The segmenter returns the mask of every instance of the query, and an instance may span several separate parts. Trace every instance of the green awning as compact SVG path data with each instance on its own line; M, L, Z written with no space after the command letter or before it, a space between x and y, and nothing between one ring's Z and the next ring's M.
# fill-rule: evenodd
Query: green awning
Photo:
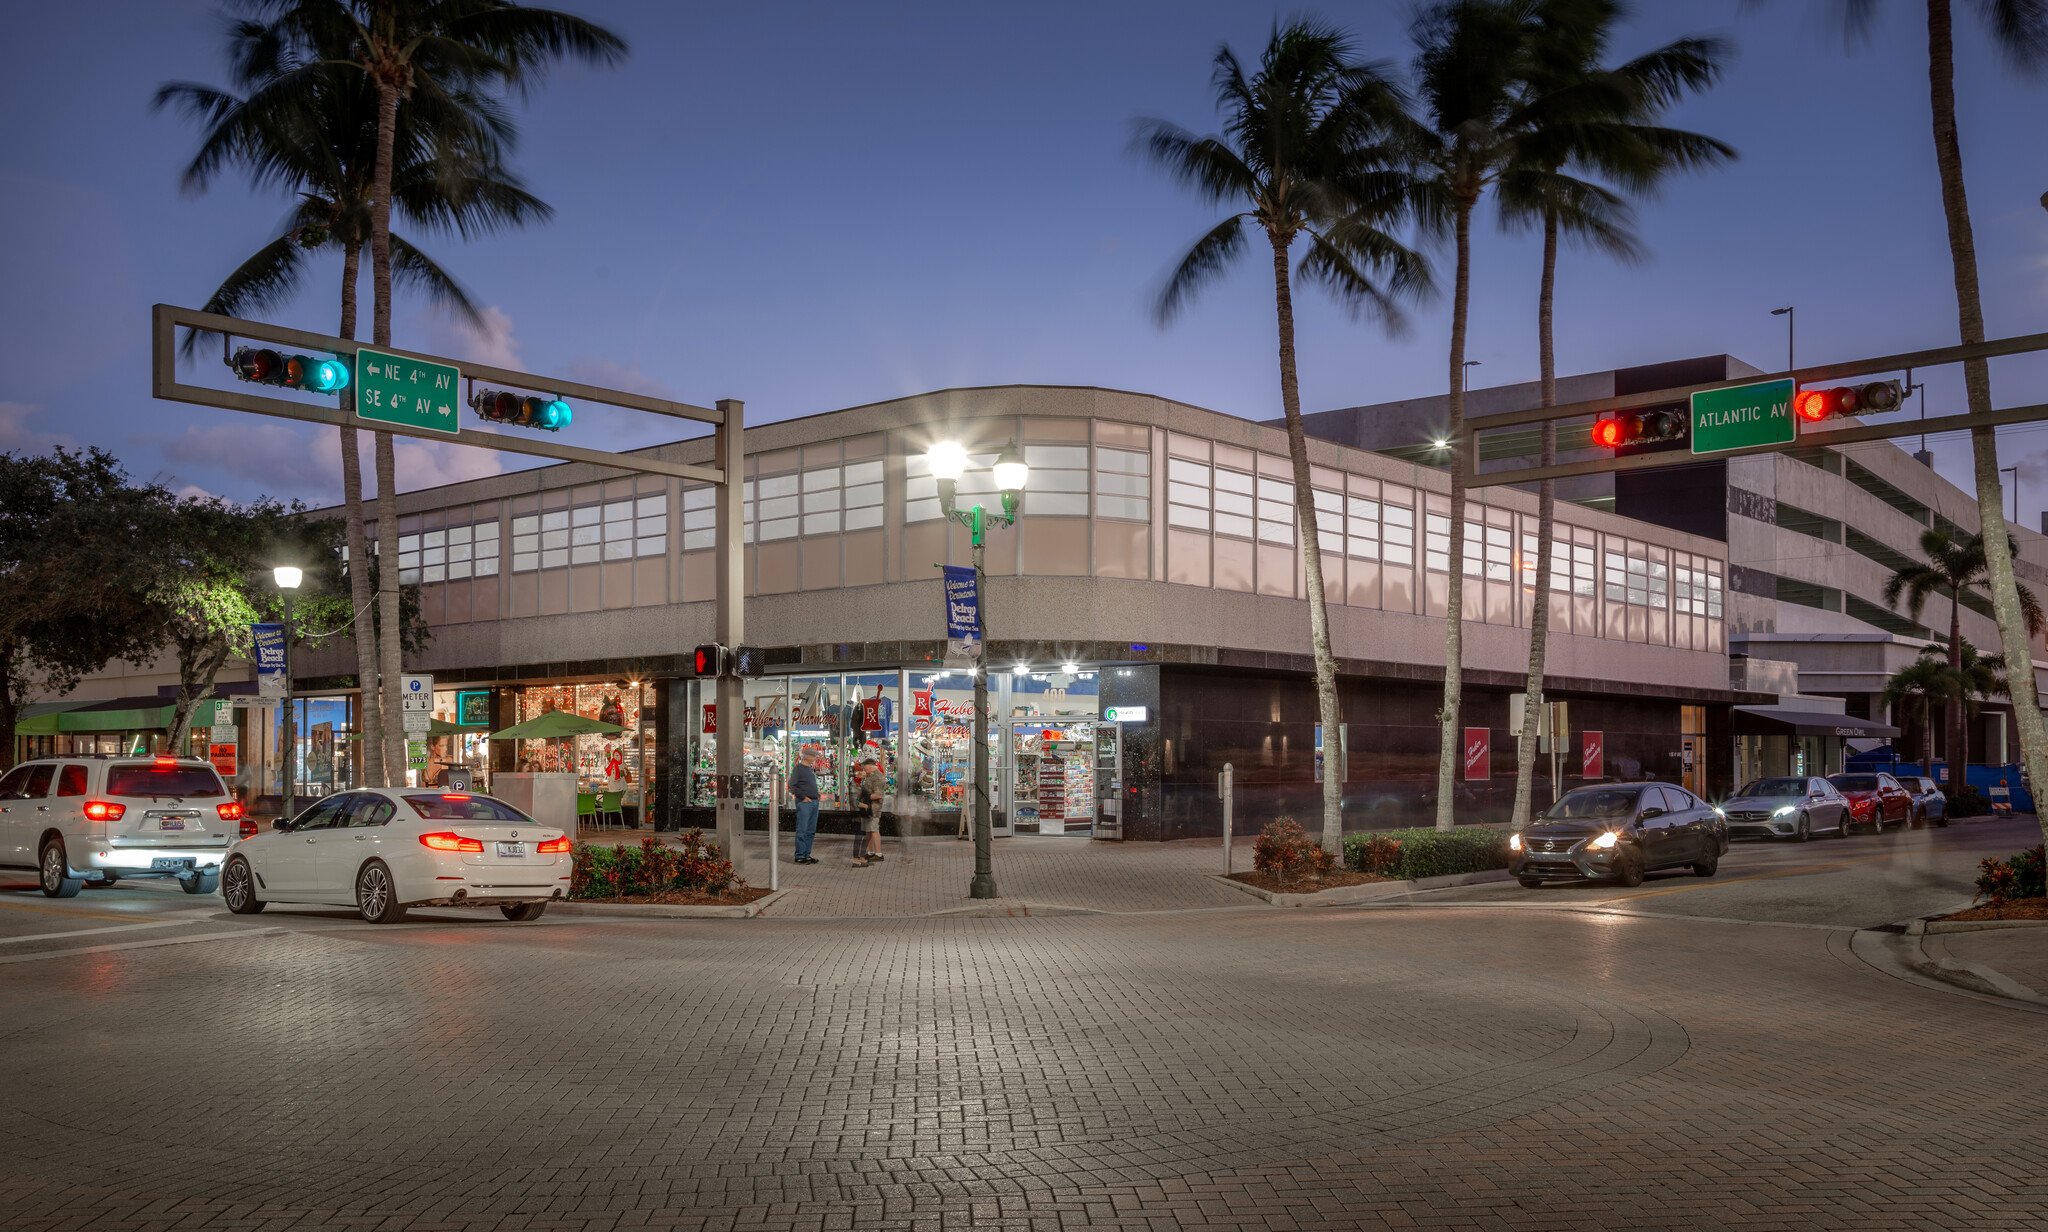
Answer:
M44 735L62 732L118 732L168 729L174 720L177 703L154 697L131 697L114 699L80 699L32 704L22 709L15 728L16 735ZM209 726L217 722L220 711L231 713L230 703L218 699L199 702L193 711L192 727Z
M59 717L65 712L93 704L89 699L72 700L32 703L21 707L17 712L15 734L23 736L56 734L59 730Z

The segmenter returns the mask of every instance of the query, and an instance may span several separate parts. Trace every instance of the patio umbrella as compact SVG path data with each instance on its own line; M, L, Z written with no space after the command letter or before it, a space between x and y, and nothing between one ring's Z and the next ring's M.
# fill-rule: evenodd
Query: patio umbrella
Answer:
M587 718L565 711L554 711L491 734L489 738L495 740L526 739L552 739L584 734L623 735L626 730L621 726Z
M481 727L465 726L448 722L437 718L431 718L428 735L434 737L438 737L477 732L481 731Z

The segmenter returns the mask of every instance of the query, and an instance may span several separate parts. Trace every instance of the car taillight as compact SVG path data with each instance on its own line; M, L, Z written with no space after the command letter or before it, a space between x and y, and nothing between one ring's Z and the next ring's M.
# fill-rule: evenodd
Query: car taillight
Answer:
M228 802L217 805L218 816L223 820L235 821L243 819L243 808L239 802Z
M535 850L539 853L565 853L571 849L570 839L565 835L554 839L541 842Z
M258 823L253 819L243 818L240 823L239 831L241 838L249 838L255 836L259 831Z
M125 805L118 803L95 801L89 801L83 807L86 818L97 821L111 821L121 819L125 813Z
M420 835L419 841L424 845L435 850L445 851L481 853L485 848L480 839L464 837L451 832L434 832Z

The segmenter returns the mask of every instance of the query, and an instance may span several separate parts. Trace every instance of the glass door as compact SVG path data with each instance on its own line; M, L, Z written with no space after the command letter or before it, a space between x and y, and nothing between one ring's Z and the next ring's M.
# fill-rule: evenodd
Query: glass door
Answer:
M1019 717L1006 724L1011 732L1009 767L1005 777L1013 803L1014 824L1018 832L1054 835L1091 833L1097 809L1097 724L1091 720L1059 721Z

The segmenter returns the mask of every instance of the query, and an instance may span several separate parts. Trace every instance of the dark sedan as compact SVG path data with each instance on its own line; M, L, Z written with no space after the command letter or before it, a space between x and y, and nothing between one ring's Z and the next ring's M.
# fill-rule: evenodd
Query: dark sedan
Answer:
M1624 886L1640 885L1646 872L1675 867L1689 867L1697 876L1712 877L1727 846L1726 825L1719 811L1675 785L1649 783L1588 786L1569 792L1521 833L1510 835L1510 870L1525 888L1536 888L1553 881L1611 878Z
M1911 828L1916 810L1913 795L1889 773L1843 773L1830 776L1828 781L1850 802L1850 826L1870 825L1879 834L1888 826L1895 824Z

